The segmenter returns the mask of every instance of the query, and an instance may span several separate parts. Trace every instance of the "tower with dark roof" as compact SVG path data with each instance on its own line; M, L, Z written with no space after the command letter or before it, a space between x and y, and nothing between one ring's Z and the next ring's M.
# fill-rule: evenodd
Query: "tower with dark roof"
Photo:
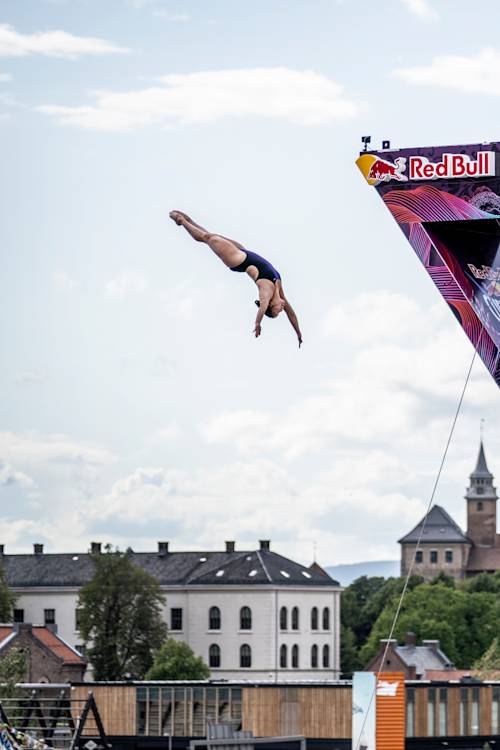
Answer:
M406 575L411 566L414 573L421 575L427 580L433 580L441 571L456 579L462 579L483 572L494 572L500 570L500 535L496 533L497 496L493 474L488 470L483 443L481 439L476 466L470 477L470 482L465 495L467 506L467 530L465 534L442 506L434 505L426 516L417 525L414 529L400 539L401 549L401 574Z
M498 497L493 482L493 476L487 466L482 440L481 442L476 466L470 477L470 484L466 491L465 498L467 502L467 535L476 547L494 547L496 543L497 502Z

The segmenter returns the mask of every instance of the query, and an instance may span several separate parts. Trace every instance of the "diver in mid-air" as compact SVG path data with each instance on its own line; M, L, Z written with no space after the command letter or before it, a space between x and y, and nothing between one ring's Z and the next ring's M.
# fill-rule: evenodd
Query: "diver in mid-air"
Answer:
M280 274L268 261L256 253L247 250L238 242L210 232L195 222L186 214L180 211L174 210L169 214L176 224L184 227L195 240L207 244L229 269L236 272L246 272L257 285L259 293L259 300L255 302L259 309L256 316L254 332L256 337L260 336L263 317L275 318L284 310L298 338L299 348L302 343L302 337L297 317L292 307L286 298L284 293Z

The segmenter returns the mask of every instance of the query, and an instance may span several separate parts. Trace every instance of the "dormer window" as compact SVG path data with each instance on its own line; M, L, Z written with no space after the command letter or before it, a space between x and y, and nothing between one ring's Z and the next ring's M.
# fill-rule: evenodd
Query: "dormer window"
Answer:
M482 487L477 487L476 490L477 494L484 494L484 488Z

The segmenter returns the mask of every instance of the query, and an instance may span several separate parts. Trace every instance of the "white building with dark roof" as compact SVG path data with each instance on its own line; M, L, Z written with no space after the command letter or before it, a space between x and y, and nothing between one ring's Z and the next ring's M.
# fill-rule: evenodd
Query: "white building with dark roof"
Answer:
M422 576L427 580L431 580L442 571L454 578L461 579L483 572L494 572L500 569L500 536L497 532L497 495L493 475L488 469L483 445L481 441L476 467L470 476L470 482L465 495L467 506L467 529L465 534L443 507L435 504L426 516L407 534L400 539L401 549L401 574L406 575L414 559L414 573ZM417 550L417 543L420 538L421 542Z
M317 565L305 567L272 551L268 540L262 540L258 550L237 551L234 542L227 542L224 552L171 552L168 542L159 542L157 552L131 552L133 562L156 578L166 596L165 617L170 636L184 641L209 664L214 678L232 679L329 680L340 677L340 585ZM0 561L5 570L8 583L18 596L13 618L17 622L57 625L58 633L75 648L82 649L78 629L78 591L93 575L92 553L100 553L101 545L93 542L90 553L47 554L38 543L31 554L7 554L0 545Z

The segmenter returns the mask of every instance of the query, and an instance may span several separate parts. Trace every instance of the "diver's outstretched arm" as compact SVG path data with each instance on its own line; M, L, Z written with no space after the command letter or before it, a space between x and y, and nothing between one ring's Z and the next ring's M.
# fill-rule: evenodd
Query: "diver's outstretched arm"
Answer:
M258 284L259 294L259 306L256 318L254 332L256 338L260 336L261 332L261 324L262 320L271 300L273 295L267 288L263 288Z
M302 336L299 324L298 319L295 312L285 296L282 284L280 284L280 294L285 304L283 309L286 313L289 320L298 338L299 349L302 343Z
M287 301L285 305L284 309L290 322L296 333L298 339L299 347L300 348L302 341L302 336L298 320L296 314L291 306Z

